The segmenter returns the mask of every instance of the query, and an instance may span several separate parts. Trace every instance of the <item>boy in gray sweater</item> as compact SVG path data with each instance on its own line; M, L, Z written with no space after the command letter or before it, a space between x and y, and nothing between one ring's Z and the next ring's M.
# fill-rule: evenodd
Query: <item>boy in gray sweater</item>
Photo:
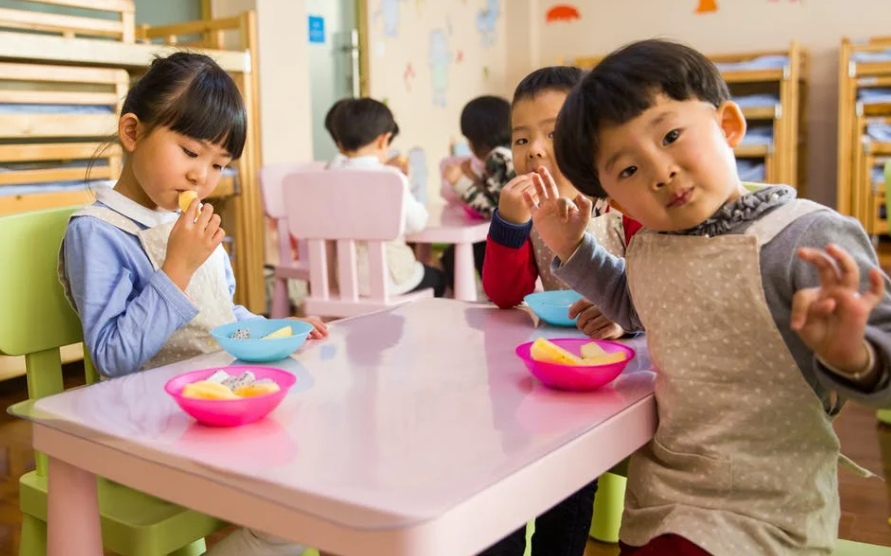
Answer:
M658 368L655 389L660 424L653 440L632 456L621 535L623 554L830 554L837 538L839 511L836 471L841 449L830 422L847 397L879 407L891 406L888 363L891 350L891 300L885 290L887 278L877 267L876 255L860 224L818 204L798 199L791 187L743 185L737 174L733 151L745 134L746 122L714 64L695 50L669 41L649 40L623 47L600 62L569 95L558 118L554 141L559 168L584 195L608 199L615 207L643 225L622 259L612 256L584 232L591 210L589 198L561 199L547 170L541 171L526 199L536 230L557 256L551 265L556 275L598 306L606 316L626 329L645 327L651 357Z

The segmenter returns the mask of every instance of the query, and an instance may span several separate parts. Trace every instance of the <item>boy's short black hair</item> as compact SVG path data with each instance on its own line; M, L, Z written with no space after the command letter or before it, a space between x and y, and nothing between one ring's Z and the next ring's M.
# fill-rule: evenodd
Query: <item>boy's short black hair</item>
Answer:
M353 101L355 99L349 98L344 98L337 101L331 106L326 114L324 121L324 127L328 132L335 144L339 143L337 137L334 127L334 117L337 110L346 103Z
M511 137L510 128L510 104L505 98L487 95L478 97L468 102L463 108L460 119L460 125L461 133L467 138L474 153L484 153L500 146L509 146Z
M560 170L581 193L597 198L607 197L599 179L595 161L600 148L597 142L599 130L603 124L620 125L632 120L653 105L658 95L662 94L674 100L681 101L694 99L710 103L717 107L731 98L728 87L715 65L701 53L687 46L667 40L652 39L629 44L611 53L592 69L569 94L557 119L554 136L555 156Z
M341 104L334 112L332 119L332 126L334 134L343 150L348 152L357 150L370 144L379 136L386 133L392 133L391 140L398 134L399 129L389 108L381 102L365 97L352 100Z
M580 82L584 73L582 69L572 66L551 66L535 70L520 81L513 94L512 104L515 105L518 101L530 99L545 91L553 91L568 92Z

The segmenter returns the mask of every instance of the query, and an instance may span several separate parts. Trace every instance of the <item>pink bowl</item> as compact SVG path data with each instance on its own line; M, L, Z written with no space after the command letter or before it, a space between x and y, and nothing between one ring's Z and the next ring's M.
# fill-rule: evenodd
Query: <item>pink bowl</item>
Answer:
M615 342L603 340L592 340L588 338L565 338L561 339L549 338L551 342L575 355L579 355L581 346L594 341L608 353L619 351L626 353L626 359L620 362L602 365L586 366L576 366L556 364L536 361L530 355L532 341L517 346L515 352L523 361L531 373L546 386L556 389L574 391L589 391L605 386L619 376L630 360L635 357L635 351L625 345Z
M296 377L288 371L271 367L253 366L230 366L197 370L174 377L165 384L165 390L183 410L202 424L220 427L232 427L251 423L263 418L278 406L296 381ZM232 375L239 375L249 370L259 379L267 378L273 380L281 389L277 392L264 395L234 400L208 400L183 397L181 393L186 384L206 379L220 369Z

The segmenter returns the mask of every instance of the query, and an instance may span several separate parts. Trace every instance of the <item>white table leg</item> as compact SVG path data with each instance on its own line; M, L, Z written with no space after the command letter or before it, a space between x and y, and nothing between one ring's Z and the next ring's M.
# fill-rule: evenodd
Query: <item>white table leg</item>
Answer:
M475 267L474 266L473 249L471 243L455 243L454 292L455 300L472 301L476 301Z
M48 467L47 556L103 556L100 526L97 486L95 475L71 465L61 460L50 457Z

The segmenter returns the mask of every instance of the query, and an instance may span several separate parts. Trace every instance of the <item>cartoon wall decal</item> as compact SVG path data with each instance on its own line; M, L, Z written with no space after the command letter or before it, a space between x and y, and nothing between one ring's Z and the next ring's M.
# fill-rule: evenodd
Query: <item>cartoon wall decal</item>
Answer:
M414 197L421 203L426 205L428 199L427 190L427 183L428 173L426 156L424 150L420 147L414 147L408 150L407 156L408 178L411 185L410 189Z
M548 24L561 21L570 22L581 19L581 14L576 6L567 4L559 4L553 6L547 10L545 19Z
M488 80L488 79L490 75L490 71L488 66L483 66L482 71L484 80Z
M484 47L492 46L497 41L496 28L496 24L500 14L500 4L499 0L485 0L486 7L481 10L477 13L477 29L481 36L481 42Z
M699 0L696 12L698 14L710 13L717 12L718 8L717 1L715 0Z
M456 63L460 63L463 59L463 51L459 49L456 54Z
M399 33L400 15L400 8L399 3L405 0L381 0L380 8L374 13L374 18L382 20L384 35L390 37L397 37Z
M416 75L411 62L408 62L405 69L403 73L403 79L407 93L412 90L412 83Z
M439 29L435 29L431 31L429 38L429 45L428 61L431 71L431 80L433 95L432 101L435 106L446 107L446 93L448 86L448 76L449 66L452 60L448 42L443 30Z

